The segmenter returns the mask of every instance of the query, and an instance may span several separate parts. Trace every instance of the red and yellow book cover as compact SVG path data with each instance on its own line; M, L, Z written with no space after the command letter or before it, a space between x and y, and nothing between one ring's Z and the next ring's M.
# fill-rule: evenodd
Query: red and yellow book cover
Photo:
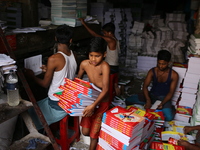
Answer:
M178 104L176 111L176 113L178 113L192 116L192 111L193 109L189 107L185 106L179 106Z
M148 109L146 109L147 112L152 114L156 117L154 119L158 121L164 121L165 119L164 115L162 110Z
M106 124L124 134L131 137L133 132L133 130L137 129L138 130L143 127L145 119L141 116L132 112L129 111L124 108L120 107L121 106L117 106L111 109L106 112L106 116L104 122Z

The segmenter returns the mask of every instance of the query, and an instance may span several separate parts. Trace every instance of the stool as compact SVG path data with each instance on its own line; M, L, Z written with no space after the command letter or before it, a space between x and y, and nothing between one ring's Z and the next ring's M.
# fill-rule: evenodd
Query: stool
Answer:
M75 140L78 141L80 140L80 134L79 117L73 117L68 115L61 120L57 122L50 125L51 130L59 130L59 137L55 137L56 142L61 146L62 150L69 150L70 146L70 144L74 142ZM70 120L73 119L73 121Z
M110 102L112 102L116 94L115 91L115 85L114 87L115 83L118 83L118 73L113 73L115 74L110 74L109 90Z

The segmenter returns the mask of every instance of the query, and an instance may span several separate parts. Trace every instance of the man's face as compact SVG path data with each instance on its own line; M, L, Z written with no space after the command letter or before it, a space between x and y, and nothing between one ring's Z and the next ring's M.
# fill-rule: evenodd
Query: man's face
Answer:
M90 52L89 55L90 64L95 66L99 65L102 61L104 57L104 54L103 54L99 52Z
M170 63L164 60L158 60L157 62L157 66L160 71L163 71L168 68L168 64Z

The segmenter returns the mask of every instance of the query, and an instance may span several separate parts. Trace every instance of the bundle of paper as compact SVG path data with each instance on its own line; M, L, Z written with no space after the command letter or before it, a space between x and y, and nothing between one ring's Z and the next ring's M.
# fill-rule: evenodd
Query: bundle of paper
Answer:
M126 148L127 149L131 149L140 143L143 133L143 127L145 122L145 118L133 112L131 112L126 109L119 106L117 106L113 108L104 113L102 120L101 131L100 130L101 138L104 140L110 145L118 149L122 149Z
M57 93L54 94L55 97L59 98L59 100L58 105L64 110L72 116L81 116L84 114L82 113L85 108L86 107L94 102L98 96L100 92L100 88L99 91L98 91L94 89L90 82L84 81L75 77L74 81L73 81L69 79L65 78L65 83L64 85L60 85L60 89L64 91ZM96 89L98 88L96 87L95 87Z

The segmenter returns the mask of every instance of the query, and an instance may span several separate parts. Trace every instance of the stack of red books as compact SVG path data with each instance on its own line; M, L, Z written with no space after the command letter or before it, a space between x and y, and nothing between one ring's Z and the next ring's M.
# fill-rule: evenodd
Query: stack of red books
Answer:
M114 149L118 149L131 150L137 147L141 140L143 132L143 128L145 123L145 119L144 117L137 114L119 106L117 106L113 108L104 113L102 120L102 124L100 134L99 146L107 150L114 148ZM107 144L104 143L106 142Z
M64 110L72 116L80 116L84 115L82 113L85 107L91 104L95 101L99 94L100 94L101 90L96 87L91 83L80 79L76 78L72 81L72 80L65 78L65 84L60 86L59 88L63 91L62 92L56 93L53 95L59 99L58 105Z

